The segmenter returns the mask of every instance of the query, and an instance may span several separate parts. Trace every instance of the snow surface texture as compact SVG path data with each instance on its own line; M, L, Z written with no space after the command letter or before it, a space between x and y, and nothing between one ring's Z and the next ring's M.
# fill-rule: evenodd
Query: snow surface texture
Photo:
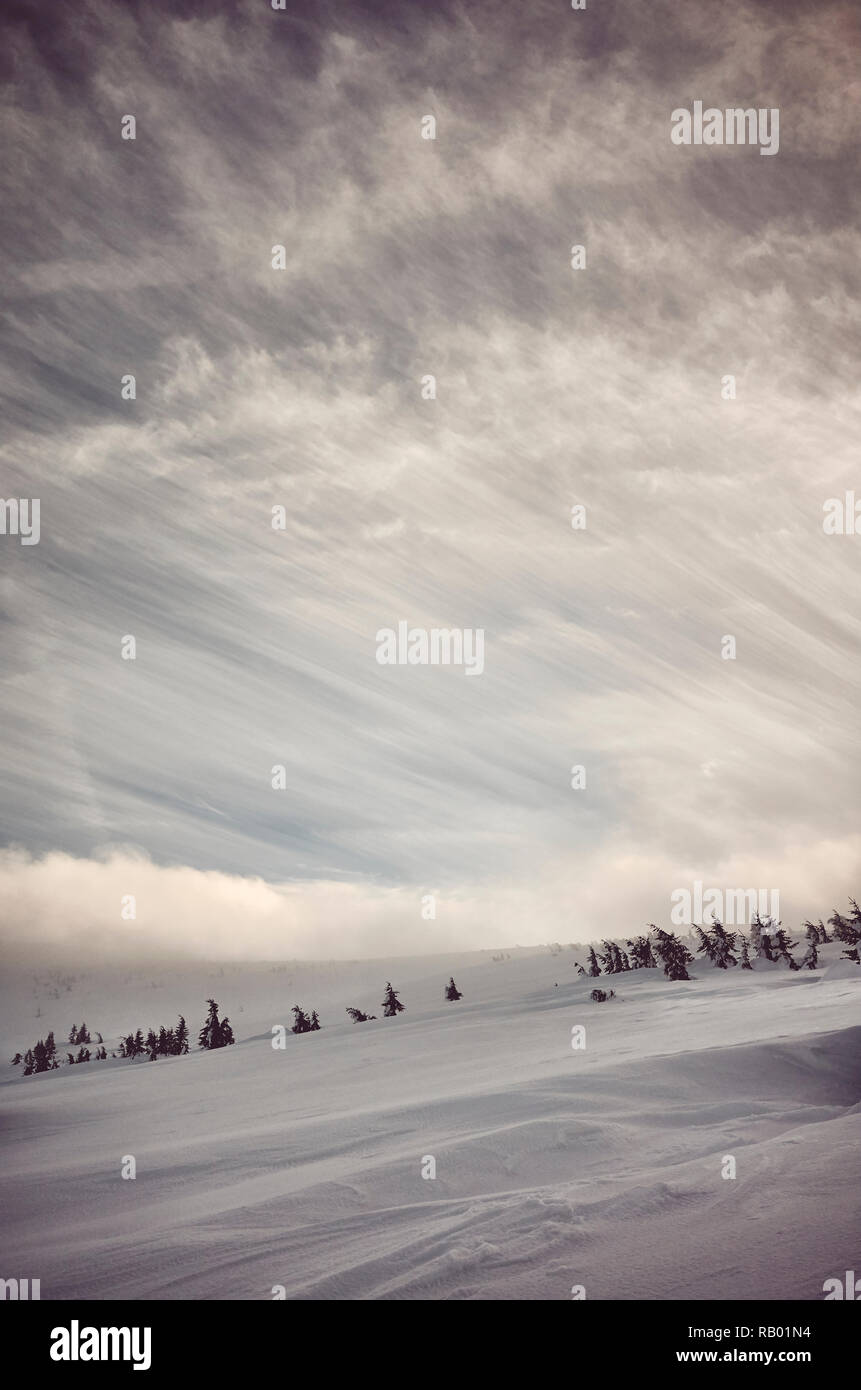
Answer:
M861 970L836 964L839 947L823 947L821 972L715 970L697 960L692 983L668 983L658 971L633 972L609 980L620 997L600 1005L575 970L583 951L512 951L510 960L492 961L490 952L417 961L172 968L111 976L7 978L3 1035L9 1056L53 1028L60 1044L73 1021L103 1031L108 1048L121 1031L172 1022L182 1010L195 1040L211 992L230 1016L238 1045L182 1058L92 1063L22 1080L6 1065L2 1092L4 1151L1 1184L5 1275L42 1279L42 1298L269 1299L280 1284L289 1299L570 1299L572 1286L584 1285L587 1299L822 1299L824 1279L861 1267L858 1241L861 1182ZM272 1024L290 1024L293 1003L319 1010L324 1029L272 1048ZM400 990L406 1013L352 1026L343 1012L349 1004L378 1014L387 978ZM452 972L465 998L446 1004L442 990ZM572 1050L571 1029L586 1025L586 1048ZM121 1178L123 1156L136 1158L136 1179ZM720 1176L728 1154L737 1160L735 1180ZM421 1177L425 1157L436 1159L436 1178Z

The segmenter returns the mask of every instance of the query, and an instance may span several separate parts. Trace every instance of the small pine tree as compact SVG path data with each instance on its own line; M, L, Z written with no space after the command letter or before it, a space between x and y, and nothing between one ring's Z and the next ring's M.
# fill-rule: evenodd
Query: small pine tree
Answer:
M777 958L785 960L788 964L791 970L797 971L799 966L791 954L792 949L796 948L799 943L789 940L786 932L779 928L774 934L773 943Z
M459 992L452 977L445 989L445 999L452 1002L462 998L462 993Z
M799 967L811 970L818 968L818 954L817 947L819 943L818 935L814 930L814 936L808 935L808 945L804 956Z
M594 948L590 946L588 956L589 966L588 973L589 977L596 978L602 974Z
M833 939L843 943L851 948L857 945L861 939L861 911L854 899L850 899L851 911L849 917L844 917L835 909L828 921L833 930ZM846 958L853 959L852 954L842 953Z
M229 1019L226 1015L221 1024L221 1046L225 1046L234 1045L235 1040L232 1028Z
M316 1010L312 1010L310 1020L309 1031L319 1031L321 1026L319 1020Z
M297 1004L292 1010L295 1020L291 1030L295 1034L305 1033L310 1031L310 1020L304 1011Z
M742 969L752 970L752 965L750 961L748 943L746 938L740 934L740 965Z
M175 1041L176 1051L178 1055L184 1055L188 1053L189 1032L186 1020L180 1014L175 1032Z
M776 958L772 946L772 933L779 927L779 923L774 923L770 917L763 921L758 911L754 915L751 927L751 942L756 958L763 959L774 962Z
M199 1034L198 1046L206 1050L216 1049L226 1045L223 1033L223 1027L218 1015L219 1005L212 999L207 999L208 1014Z
M640 935L634 940L627 941L634 969L643 968L655 968L657 964L652 949L651 943L648 935ZM650 924L650 931L655 931L654 924Z
M663 965L665 977L675 981L690 980L686 967L694 958L680 940L673 934L654 926L655 942L654 952Z
M17 1066L21 1064L23 1060L22 1054L20 1052L16 1052L15 1056L11 1060L11 1066Z
M79 1040L77 1027L73 1024L70 1029L68 1037L68 1042L76 1046Z
M382 1004L384 1017L394 1017L406 1007L400 1002L397 991L394 990L390 982L387 982L385 996Z
M605 967L606 973L618 973L621 968L621 959L618 947L613 942L606 940L602 940L602 945L604 949L603 953L599 953L599 958Z

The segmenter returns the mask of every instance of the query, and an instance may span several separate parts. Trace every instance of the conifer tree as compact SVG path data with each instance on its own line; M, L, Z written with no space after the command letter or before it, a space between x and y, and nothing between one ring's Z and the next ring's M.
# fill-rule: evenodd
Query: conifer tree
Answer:
M671 980L690 980L686 967L694 958L680 940L673 933L654 927L655 941L654 951L664 968L665 976Z
M833 930L833 939L841 942L850 947L856 946L861 939L861 913L855 900L849 899L853 909L849 917L843 916L835 909L828 921Z
M741 933L739 937L740 943L740 964L742 969L752 970L752 965L749 956L749 949L747 940Z
M353 1024L371 1020L377 1016L369 1015L357 1008L347 1007L346 1013L351 1017Z
M385 996L382 1004L384 1017L395 1017L399 1012L404 1011L405 1007L399 1000L397 991L394 990L390 982L387 982Z
M320 1024L318 1015L316 1010L312 1010L310 1020L309 1031L320 1031Z
M762 919L758 911L754 915L751 927L751 945L757 958L774 962L775 956L772 948L771 933L779 924L774 924L771 918Z
M175 1040L176 1050L178 1055L184 1055L188 1053L189 1030L185 1019L180 1014L175 1032Z
M604 949L603 953L599 953L599 958L605 967L606 973L617 973L620 968L620 962L618 949L613 942L606 940L602 940L602 945Z
M634 969L643 968L655 968L656 964L650 940L648 935L640 935L636 939L627 941ZM650 924L650 930L655 931L654 924Z
M791 954L792 949L797 947L798 942L790 941L785 931L779 928L774 934L773 943L777 958L786 960L791 970L797 971L799 967L797 963Z
M456 1001L462 998L462 993L459 992L452 977L445 989L445 998L449 1001Z
M589 977L594 978L600 976L601 971L594 948L590 946L588 956L589 966L588 973Z
M15 1056L11 1060L11 1066L17 1066L21 1064L23 1060L22 1054L20 1052L16 1052Z
M713 949L712 959L717 968L726 969L737 965L737 960L733 952L736 942L736 934L727 931L719 919L715 918L712 925L711 938Z
M306 1013L297 1004L292 1010L295 1020L291 1030L295 1034L300 1034L310 1031L310 1020Z
M208 1011L207 1017L200 1031L198 1043L199 1047L209 1051L225 1045L222 1028L222 1024L219 1019L218 1012L219 1007L214 999L207 999Z
M221 1046L226 1046L233 1045L235 1041L233 1031L228 1017L225 1015L221 1025Z
M819 943L818 936L814 927L814 936L808 935L808 945L804 956L802 959L800 968L806 968L810 970L815 970L818 966L818 952L817 947Z

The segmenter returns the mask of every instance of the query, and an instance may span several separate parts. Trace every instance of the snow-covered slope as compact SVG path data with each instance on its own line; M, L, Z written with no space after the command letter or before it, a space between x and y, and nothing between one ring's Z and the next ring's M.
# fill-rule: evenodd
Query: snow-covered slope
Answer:
M578 952L515 952L504 962L480 956L316 966L192 968L164 977L90 978L18 1021L7 1046L21 1048L52 1027L63 1037L74 1018L106 1034L171 1021L182 1010L195 1031L212 990L235 1024L237 1047L154 1063L95 1063L21 1080L7 1067L2 1099L5 1140L0 1191L4 1213L4 1264L21 1277L42 1278L42 1297L269 1299L280 1285L288 1298L389 1298L566 1299L582 1284L589 1299L821 1298L824 1279L857 1266L861 1146L861 971L830 970L840 950L826 946L822 971L715 971L697 962L691 983L669 983L653 970L613 978L619 999L596 1005L571 965ZM342 1021L347 1003L377 1012L389 977L408 1008L400 1017L355 1026ZM325 1028L272 1048L272 1025L288 1023L292 1003L318 1009ZM465 998L444 1003L443 985L452 971ZM572 1049L572 1027L586 1025L586 1048ZM137 1178L120 1176L125 1155L136 1157ZM721 1176L734 1156L737 1178Z

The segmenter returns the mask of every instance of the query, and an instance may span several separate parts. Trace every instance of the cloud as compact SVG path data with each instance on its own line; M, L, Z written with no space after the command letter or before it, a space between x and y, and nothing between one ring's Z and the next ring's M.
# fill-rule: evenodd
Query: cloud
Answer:
M671 893L680 888L692 889L697 878L706 888L778 890L781 916L791 935L806 917L827 918L833 906L845 911L848 897L856 891L861 836L788 847L782 856L771 860L742 851L722 862L684 864L610 844L588 858L545 865L540 879L501 876L480 893L438 891L433 884L389 886L322 880L299 883L268 883L259 878L157 864L140 854L120 847L90 861L55 852L38 859L17 850L0 851L0 898L6 959L65 965L179 959L244 960L380 958L529 945L552 941L580 943L606 936L625 937L647 929L649 922L670 926Z
M847 148L859 87L849 60L853 12L837 3L809 15L762 5L588 9L354 5L286 15L258 5L118 7L91 2L84 48L13 15L7 23L15 65L8 93L18 158L0 218L9 257L10 350L0 368L11 434L3 452L4 495L41 497L42 541L25 551L4 536L3 841L58 872L90 874L96 903L119 844L162 885L236 885L223 899L256 922L283 917L291 952L384 949L424 883L447 898L462 946L561 933L575 883L584 925L628 915L630 879L658 913L666 879L736 864L787 874L807 912L820 889L818 846L850 847L857 819L859 580L853 539L822 534L822 502L857 487L857 189ZM669 111L693 98L781 107L781 152L767 161L748 149L676 149L669 141ZM375 633L399 622L486 630L485 674L376 666ZM848 887L847 848L835 848L835 890ZM137 141L120 141L120 117L136 113ZM570 789L572 764L587 766L587 790ZM570 269L573 243L587 246L587 269ZM737 637L737 660L720 660L723 634ZM287 271L271 270L273 244L287 247ZM437 141L420 138L425 113L437 115ZM573 504L587 506L587 530L571 530ZM121 400L123 374L136 375L137 400ZM123 635L137 637L136 661L120 658ZM272 790L272 766L286 766L287 791ZM319 904L346 907L341 932ZM163 919L184 920L172 887ZM721 399L724 374L736 377L737 399ZM421 397L423 375L436 376L436 400ZM272 507L285 507L286 530L271 529Z

